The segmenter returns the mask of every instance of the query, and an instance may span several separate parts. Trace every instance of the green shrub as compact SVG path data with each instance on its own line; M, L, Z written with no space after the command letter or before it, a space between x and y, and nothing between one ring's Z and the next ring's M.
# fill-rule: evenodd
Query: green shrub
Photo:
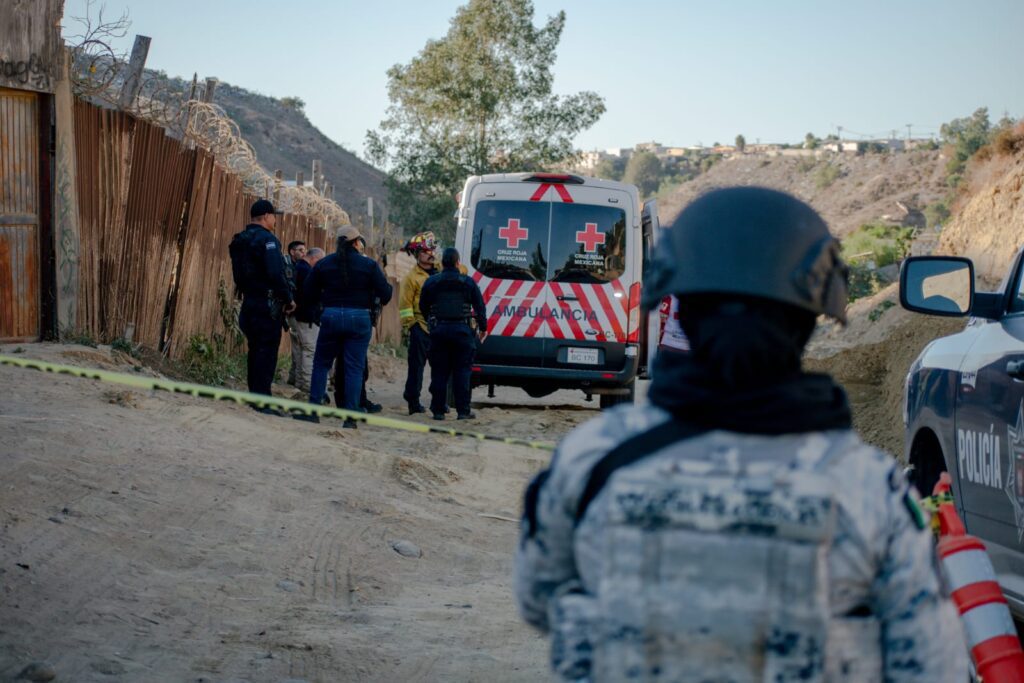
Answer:
M877 268L893 264L904 258L909 249L914 233L914 228L881 224L864 224L855 231L846 237L842 242L843 258L849 262L865 263L872 260Z
M818 189L824 189L832 185L841 175L841 171L838 166L831 164L826 164L817 169L815 176L815 184Z
M946 222L950 216L950 211L946 200L939 200L927 206L923 212L927 221L928 227L933 228Z
M876 271L868 268L864 265L856 263L850 265L850 270L848 300L851 303L860 298L873 295L882 289L884 284L879 277Z
M61 341L64 343L81 345L94 348L98 347L98 342L88 330L65 330L60 336Z
M117 338L111 344L111 350L119 351L132 357L138 358L139 354L139 351L137 347L127 340L123 338Z
M897 305L891 300L885 300L876 306L869 312L868 317L869 321L873 322L877 322L887 310Z
M806 173L814 169L818 164L817 158L809 157L803 157L797 162L796 169L802 173Z
M229 352L223 336L215 334L211 340L200 333L190 338L180 363L181 372L188 381L215 386L223 386L230 380L238 382L245 380L247 371L246 356L244 352Z

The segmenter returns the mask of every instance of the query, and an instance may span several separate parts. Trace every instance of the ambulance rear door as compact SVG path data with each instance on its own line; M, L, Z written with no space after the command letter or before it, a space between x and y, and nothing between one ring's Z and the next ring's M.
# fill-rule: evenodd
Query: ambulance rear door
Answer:
M550 334L546 343L546 362L548 367L584 370L619 371L625 366L627 343L635 344L639 341L640 237L635 196L625 189L602 184L567 185L561 186L561 192L551 191L551 218L548 253L547 302Z
M470 187L461 246L469 250L468 271L480 286L487 309L489 336L478 352L476 360L478 364L523 367L543 367L544 342L551 331L542 314L547 302L546 283L551 202L534 198L538 188L535 184L511 180L498 182L481 182Z

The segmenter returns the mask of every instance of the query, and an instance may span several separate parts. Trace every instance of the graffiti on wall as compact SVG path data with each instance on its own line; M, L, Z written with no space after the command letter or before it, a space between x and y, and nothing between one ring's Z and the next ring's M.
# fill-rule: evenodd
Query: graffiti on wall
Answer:
M0 76L12 83L31 87L38 90L51 91L51 69L38 54L33 54L26 60L10 60L0 57Z

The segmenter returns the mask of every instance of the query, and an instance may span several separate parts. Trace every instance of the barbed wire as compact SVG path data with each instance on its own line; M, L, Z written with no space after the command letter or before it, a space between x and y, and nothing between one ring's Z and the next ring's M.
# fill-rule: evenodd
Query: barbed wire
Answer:
M242 136L239 127L220 106L195 99L195 88L168 78L161 72L144 71L138 94L126 108L120 106L121 95L127 75L128 62L125 54L112 49L111 39L125 37L129 23L126 13L113 21L105 21L101 8L97 21L93 21L89 1L85 18L74 18L82 27L80 34L68 38L77 42L70 46L70 79L74 94L90 103L126 111L138 118L165 129L174 137L211 153L217 163L240 178L246 191L261 197L273 197L280 210L313 218L326 230L351 223L348 213L317 186L289 186L276 179L259 164L255 150Z
M289 213L295 213L322 219L327 228L350 224L349 216L335 201L323 195L321 190L312 186L287 186L270 174L259 164L253 146L242 137L238 125L216 104L192 100L187 103L187 124L184 131L184 138L211 153L217 161L240 178L247 190L257 195L276 197L277 208Z

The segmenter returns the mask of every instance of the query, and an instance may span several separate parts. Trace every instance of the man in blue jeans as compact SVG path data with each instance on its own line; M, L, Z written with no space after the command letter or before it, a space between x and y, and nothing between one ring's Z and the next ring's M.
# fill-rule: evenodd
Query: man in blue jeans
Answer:
M303 288L303 303L314 309L323 305L320 330L314 355L310 395L310 403L320 406L325 396L329 371L336 358L340 358L344 372L338 372L344 379L344 409L358 413L367 352L372 332L370 309L376 298L386 305L392 295L392 288L378 264L361 253L361 235L355 227L349 225L337 229L337 251L321 260L306 279ZM296 419L319 422L318 416L296 415ZM354 429L358 423L347 417L343 426Z
M446 248L442 256L442 272L427 278L420 293L420 309L430 328L429 360L431 368L430 394L432 415L435 420L444 420L448 385L452 381L458 419L472 419L476 416L471 411L471 368L476 349L477 337L482 342L486 335L486 310L482 295L475 281L459 271L459 252L453 248ZM477 332L471 327L474 320Z

